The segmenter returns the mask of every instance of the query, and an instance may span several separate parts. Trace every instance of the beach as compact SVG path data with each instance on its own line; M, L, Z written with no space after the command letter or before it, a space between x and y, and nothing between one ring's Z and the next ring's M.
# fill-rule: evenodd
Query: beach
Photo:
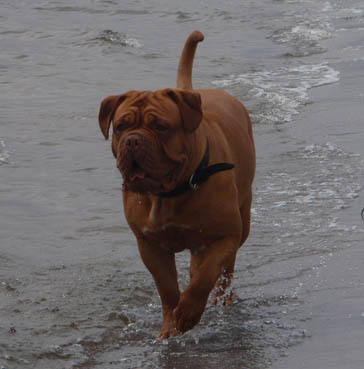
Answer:
M64 0L25 2L17 0L2 5L0 28L1 57L0 62L0 288L0 369L130 368L309 369L360 369L364 358L361 348L364 336L364 286L363 257L364 223L360 215L364 204L364 103L364 7L359 0L310 0L206 1L138 1L80 0L71 5ZM135 239L123 216L122 181L110 149L110 141L105 141L98 125L99 106L103 98L133 90L154 90L175 86L178 59L186 37L197 28L206 36L196 52L193 74L194 87L223 89L244 103L252 119L257 158L250 236L237 257L233 286L238 299L230 306L208 306L199 324L191 332L162 341L156 340L161 321L160 300L152 279L139 257ZM180 286L185 286L189 277L189 253L184 252L176 255Z

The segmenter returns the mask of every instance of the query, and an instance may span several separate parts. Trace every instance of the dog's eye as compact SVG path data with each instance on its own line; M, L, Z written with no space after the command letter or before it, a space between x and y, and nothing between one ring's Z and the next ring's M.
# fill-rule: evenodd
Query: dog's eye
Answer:
M117 132L121 132L128 128L128 124L127 124L123 122L121 123L120 123L116 126L115 131Z
M158 132L163 133L167 132L169 129L169 127L163 124L159 123L154 123L153 126L154 130Z

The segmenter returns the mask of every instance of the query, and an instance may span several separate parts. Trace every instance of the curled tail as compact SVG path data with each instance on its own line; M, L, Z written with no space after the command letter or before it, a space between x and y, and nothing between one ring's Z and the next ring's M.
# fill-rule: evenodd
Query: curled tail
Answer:
M195 52L197 47L197 44L204 39L203 34L199 31L193 31L189 36L186 41L183 49L181 54L178 68L177 81L177 88L191 90L193 89L192 84L192 70Z

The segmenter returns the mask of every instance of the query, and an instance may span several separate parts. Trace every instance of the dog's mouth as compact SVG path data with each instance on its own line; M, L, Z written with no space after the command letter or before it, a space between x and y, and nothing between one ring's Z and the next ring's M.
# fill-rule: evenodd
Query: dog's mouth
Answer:
M121 170L122 175L124 180L123 187L123 191L131 191L140 193L144 193L148 192L153 193L167 192L171 190L175 187L179 170L179 165L174 167L163 174L161 173L154 173L150 170L144 169L137 160L132 160L127 170Z
M129 178L128 178L130 182L134 182L136 180L142 180L146 178L147 176L147 172L143 169L141 167L137 162L138 161L133 160L132 165L131 163L131 168L129 176Z

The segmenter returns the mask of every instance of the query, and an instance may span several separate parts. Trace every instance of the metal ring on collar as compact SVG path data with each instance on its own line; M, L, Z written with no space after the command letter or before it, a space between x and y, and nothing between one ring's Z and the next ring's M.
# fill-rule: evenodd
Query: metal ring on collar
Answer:
M194 191L195 191L200 187L196 184L195 184L192 182L194 178L194 174L190 177L189 182L190 188Z

